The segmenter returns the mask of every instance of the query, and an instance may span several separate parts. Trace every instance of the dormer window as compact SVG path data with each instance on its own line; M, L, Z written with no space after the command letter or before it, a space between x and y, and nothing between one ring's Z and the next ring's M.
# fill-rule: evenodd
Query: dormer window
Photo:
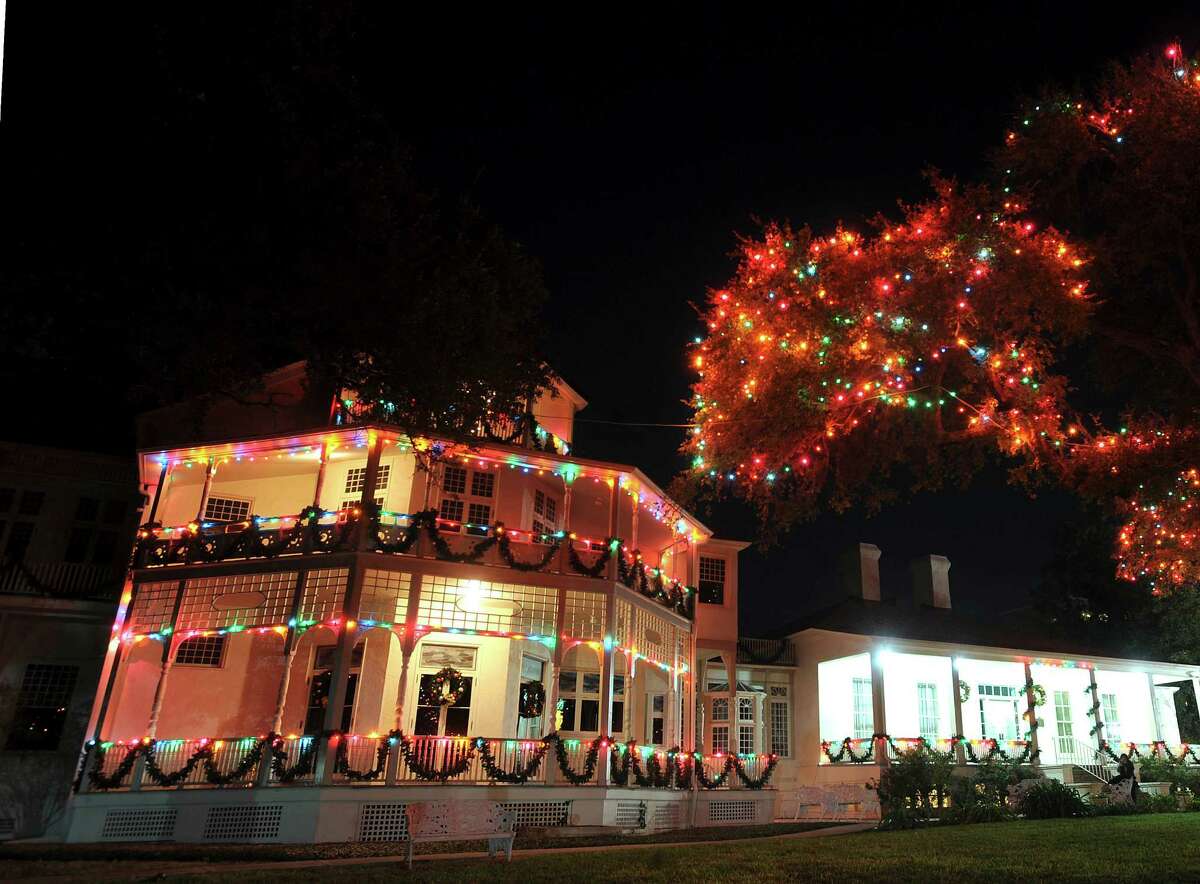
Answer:
M706 604L723 605L724 600L726 573L726 559L702 556L699 560L699 601Z

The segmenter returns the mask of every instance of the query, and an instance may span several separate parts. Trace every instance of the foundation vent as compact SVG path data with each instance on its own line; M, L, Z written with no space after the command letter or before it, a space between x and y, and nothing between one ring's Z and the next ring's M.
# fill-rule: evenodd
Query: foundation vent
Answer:
M754 822L756 818L756 801L719 800L709 803L709 822Z
M653 818L655 829L674 829L680 827L681 811L682 802L658 802L655 806Z
M405 812L407 804L364 804L361 809L359 824L358 841L401 841L407 839L408 832Z
M645 803L640 801L617 801L615 825L625 828L640 828L644 826L644 817Z
M108 810L101 831L101 840L124 841L145 841L168 840L173 839L177 816L177 808L142 808L136 809Z
M568 825L570 801L559 802L502 802L501 807L514 814L515 828L535 828L562 827Z
M203 833L204 840L219 841L256 841L277 838L279 834L282 814L282 805L236 805L234 806L217 806L209 809Z

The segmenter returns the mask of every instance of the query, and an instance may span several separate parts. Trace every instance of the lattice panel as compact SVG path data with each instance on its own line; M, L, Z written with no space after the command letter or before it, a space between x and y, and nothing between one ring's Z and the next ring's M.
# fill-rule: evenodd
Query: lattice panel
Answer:
M437 576L427 576L423 581L418 610L418 623L432 627L500 631L525 634L554 635L557 603L557 589Z
M151 840L167 840L173 838L177 816L177 808L140 808L138 809L108 810L101 831L101 839L106 840L126 841Z
M282 805L237 805L210 807L206 820L203 834L204 840L225 841L250 841L278 837L282 814Z
M675 633L677 628L665 619L636 606L631 606L629 631L630 647L636 647L639 652L655 660L670 664L674 664Z
M365 804L361 807L358 836L359 841L399 841L406 840L408 835L407 820L405 813L407 804Z
M756 802L750 801L722 800L724 801L712 801L709 805L709 822L752 822L756 820Z
M403 623L406 618L411 582L411 574L398 572L375 570L366 570L364 577L360 602L357 616L359 620L372 620L384 623Z
M562 827L568 825L570 801L560 802L502 802L501 806L514 816L514 828L535 828Z
M640 828L643 803L639 801L617 801L615 822L617 826L629 828Z
M174 605L180 582L176 581L141 583L135 589L131 609L127 620L126 629L134 633L143 634L160 631L170 627Z
M672 829L680 827L681 811L681 802L657 802L654 809L653 817L654 827L658 829Z
M295 571L256 574L239 574L189 579L186 583L175 631L219 629L235 625L245 627L286 624L290 617L297 575Z
M305 585L299 619L306 622L320 622L337 617L341 614L348 581L348 569L339 568L335 569L316 569L308 571L305 576Z
M603 639L606 619L605 594L571 590L566 592L566 611L564 621L564 634L575 638L590 639Z

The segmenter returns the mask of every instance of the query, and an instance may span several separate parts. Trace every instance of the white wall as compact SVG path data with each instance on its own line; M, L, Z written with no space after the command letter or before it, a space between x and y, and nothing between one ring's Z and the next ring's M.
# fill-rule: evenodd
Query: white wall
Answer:
M949 738L955 734L954 703L958 700L953 696L951 661L950 656L931 656L881 651L884 675L885 715L888 733L895 738L914 738L922 735L919 718L918 685L922 683L932 684L935 688L938 714L936 734L937 738Z
M854 734L853 721L853 701L852 678L871 678L871 660L869 654L863 654L821 662L817 665L820 732L820 740L836 743ZM803 715L805 711L798 706L793 709L793 715Z
M1152 742L1157 738L1149 684L1146 674L1141 672L1122 672L1096 669L1096 678L1099 696L1110 692L1116 695L1119 729L1119 742ZM1116 741L1112 733L1106 729L1105 739L1112 743Z
M984 735L981 701L998 701L1002 698L984 698L979 689L981 685L1012 688L1014 692L1015 712L1015 735L1009 739L1023 739L1028 727L1028 718L1023 714L1027 711L1024 665L1016 662L987 661L958 657L956 661L961 685L969 685L970 694L966 703L962 705L962 721L963 735L970 739L981 739Z
M1036 665L1031 666L1031 672L1034 683L1042 686L1046 692L1046 703L1035 710L1044 723L1037 734L1042 763L1051 764L1058 762L1058 721L1055 705L1055 691L1063 691L1069 699L1074 740L1086 747L1096 746L1096 737L1088 733L1095 720L1086 714L1092 703L1091 694L1086 690L1091 681L1087 669Z

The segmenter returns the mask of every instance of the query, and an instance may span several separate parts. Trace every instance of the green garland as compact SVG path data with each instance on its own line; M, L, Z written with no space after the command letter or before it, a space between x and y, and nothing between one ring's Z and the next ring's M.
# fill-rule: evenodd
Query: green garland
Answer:
M584 768L582 772L576 772L571 768L564 741L556 734L549 734L543 741L548 742L553 741L555 745L556 756L560 771L566 780L576 786L591 782L595 776L599 753L603 738L597 737L591 741L588 751L585 757Z
M520 571L526 572L541 571L549 565L561 547L562 539L554 535L541 535L555 541L546 547L539 559L533 562L525 562L518 559L513 555L509 535L505 533L503 523L498 522L494 529L498 539L498 548L500 556L508 566Z
M467 741L467 748L451 761L440 768L427 767L415 758L411 739L400 731L397 737L402 756L408 767L418 779L429 781L444 782L460 775L467 770L476 752L476 745L474 741Z
M479 737L475 739L475 746L479 750L482 767L490 778L498 782L513 784L524 784L538 772L549 746L545 740L540 743L528 761L521 767L512 771L505 771L496 764L491 748L486 739Z
M118 788L130 773L137 757L142 752L142 744L131 746L128 752L111 775L102 774L103 762L109 750L101 743L96 748L93 758L93 766L88 774L89 782L94 789L103 790Z
M821 749L830 763L839 763L847 756L850 763L862 763L869 762L874 756L875 742L881 735L876 734L869 738L867 751L861 755L856 756L852 747L855 740L849 737L844 738L841 743L841 747L835 756L831 751L831 742L822 740Z
M831 741L822 741L821 748L829 762L834 764L841 763L845 758L849 763L860 764L872 761L877 740L884 740L896 755L903 754L891 736L884 733L876 733L870 738L868 750L857 756L852 747L856 741L848 737L842 740L838 751L834 754ZM1027 742L1022 752L1014 757L1001 748L997 742L992 740L990 749L982 760L977 754L969 739L960 734L950 737L951 749L960 744L963 746L968 762L977 764L997 757L1004 761L1022 764L1034 761L1040 754L1040 750L1034 754L1031 742ZM917 746L909 751L932 753L940 751L933 747L922 737L916 737Z
M568 541L568 563L573 570L584 576L598 578L602 576L613 553L619 549L624 549L621 541L615 537L607 539L603 550L592 565L585 565L573 544Z
M348 740L340 733L334 735L338 740L335 752L335 772L345 774L348 780L355 782L375 781L385 772L387 763L393 745L399 732L394 730L380 740L376 750L376 757L375 766L368 770L361 771L350 768L348 761Z
M284 742L283 738L277 736L270 743L272 756L271 765L273 775L280 783L290 783L298 779L304 779L312 773L315 767L316 751L320 736L314 737L300 753L295 764L290 767L286 765L287 752L282 748Z

